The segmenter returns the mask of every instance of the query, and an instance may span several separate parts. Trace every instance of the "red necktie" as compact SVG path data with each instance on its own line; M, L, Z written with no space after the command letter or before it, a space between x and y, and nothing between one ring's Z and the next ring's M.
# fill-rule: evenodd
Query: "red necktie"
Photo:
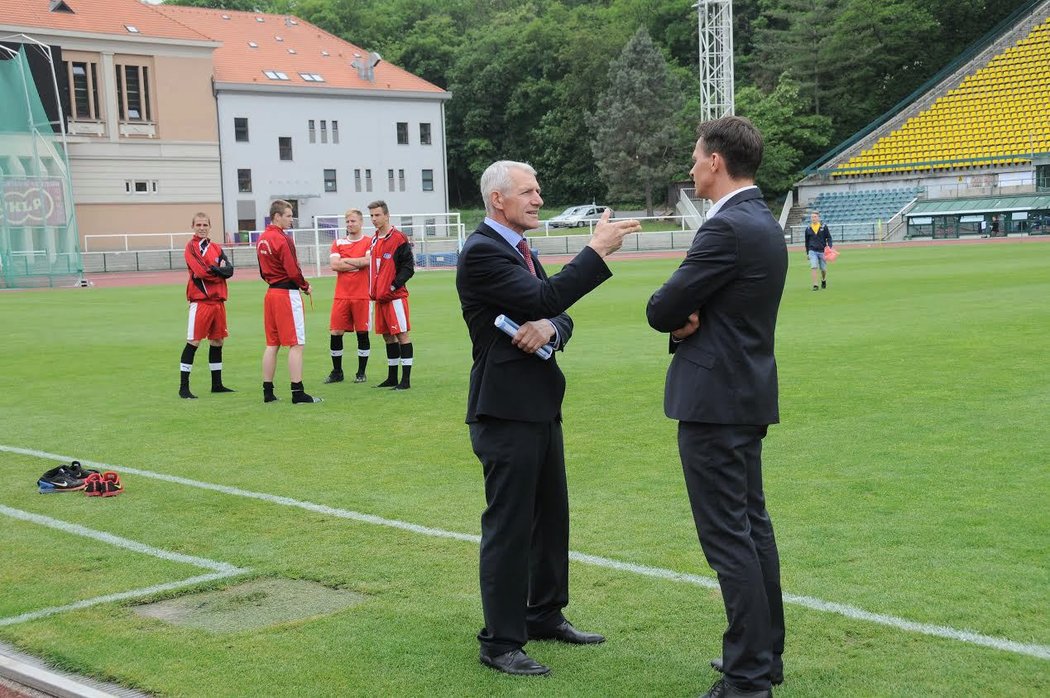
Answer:
M536 276L536 272L527 241L524 237L517 243L517 248L524 258L527 267L530 273L534 276Z

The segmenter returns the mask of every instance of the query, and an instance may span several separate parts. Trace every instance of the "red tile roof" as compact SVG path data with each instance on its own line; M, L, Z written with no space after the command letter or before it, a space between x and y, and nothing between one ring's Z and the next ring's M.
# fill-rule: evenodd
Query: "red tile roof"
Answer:
M42 28L71 32L153 38L178 39L193 41L211 41L209 37L136 0L63 0L74 13L49 11L50 0L0 0L0 24L11 27ZM140 31L131 33L124 25L130 25Z
M318 88L338 88L422 92L443 94L445 90L383 60L374 67L374 82L364 79L351 64L357 57L366 62L369 58L368 51L343 40L305 21L293 16L162 5L155 7L157 11L222 43L214 54L216 83L248 84ZM272 80L263 71L278 71L287 76L288 80ZM311 81L301 77L302 73L320 75L324 81Z

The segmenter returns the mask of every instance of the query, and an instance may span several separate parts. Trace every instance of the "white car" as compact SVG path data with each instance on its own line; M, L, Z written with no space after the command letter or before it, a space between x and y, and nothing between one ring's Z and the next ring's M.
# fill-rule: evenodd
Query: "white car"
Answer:
M560 214L549 219L547 223L550 228L567 228L582 227L586 226L590 223L596 223L607 208L606 206L591 204L574 206L568 208Z

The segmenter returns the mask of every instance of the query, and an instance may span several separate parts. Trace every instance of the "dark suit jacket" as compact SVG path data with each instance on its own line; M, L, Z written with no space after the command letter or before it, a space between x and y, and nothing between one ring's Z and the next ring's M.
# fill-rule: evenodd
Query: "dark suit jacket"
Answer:
M549 278L533 251L532 256L537 276L529 273L521 254L483 222L464 244L458 259L456 285L472 345L473 365L470 376L466 421L475 423L481 415L519 421L538 422L559 419L566 382L554 356L545 361L514 346L508 336L494 326L494 319L501 313L518 323L548 318L556 325L561 350L572 336L573 322L565 312L572 304L612 275L602 258L587 246L558 273Z
M672 345L673 357L667 373L664 404L666 416L675 420L724 424L766 425L779 422L777 372L774 354L774 331L787 271L787 251L782 228L772 216L758 189L751 189L733 196L714 217L706 221L699 229L683 263L650 299L647 308L648 323L659 332L670 332L684 326L690 313L699 310L699 330L680 344Z

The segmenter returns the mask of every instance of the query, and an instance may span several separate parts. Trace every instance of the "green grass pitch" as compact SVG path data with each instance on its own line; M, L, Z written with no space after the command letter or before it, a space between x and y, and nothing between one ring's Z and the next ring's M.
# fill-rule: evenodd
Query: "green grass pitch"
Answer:
M828 291L812 292L803 254L793 250L777 335L782 420L765 440L765 487L780 546L785 592L924 624L967 631L1045 652L1050 644L1050 351L1050 243L845 249L830 271ZM0 638L64 668L161 695L209 696L450 695L683 696L701 694L716 677L706 661L718 654L725 616L717 592L697 585L573 562L569 618L582 628L606 633L609 642L594 648L532 643L529 652L554 670L546 679L513 679L480 666L474 636L481 624L476 544L126 473L124 495L108 499L37 494L34 481L52 461L0 450L0 506L86 526L166 551L229 563L250 573L168 595L226 586L251 577L304 579L366 595L364 602L342 611L248 632L208 633L137 616L127 600L0 626ZM224 378L237 394L210 395L206 348L195 357L194 402L177 399L177 371L187 319L181 285L0 293L4 354L0 376L0 444L155 472L475 536L484 502L481 476L463 420L470 351L450 272L419 273L410 283L415 359L411 392L373 390L386 372L381 340L374 340L368 384L321 385L329 369L327 325L332 279L319 280L308 322L305 387L326 400L319 406L291 406L284 351L277 366L278 404L262 404L260 382L262 282L242 268L231 285ZM571 310L577 330L560 361L569 383L564 415L574 551L637 565L711 577L696 541L675 446L675 425L661 413L667 341L645 325L644 304L678 260L616 261L613 278ZM1050 695L1050 659L788 604L785 696ZM0 618L192 577L207 571L0 515ZM356 361L352 338L344 360L351 375Z

